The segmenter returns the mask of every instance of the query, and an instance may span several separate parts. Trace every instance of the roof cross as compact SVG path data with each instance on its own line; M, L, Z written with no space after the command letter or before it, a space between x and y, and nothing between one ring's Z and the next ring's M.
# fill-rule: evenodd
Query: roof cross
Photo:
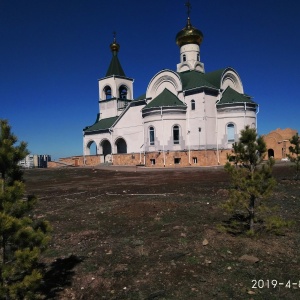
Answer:
M192 7L189 0L187 0L186 4L185 5L187 8L188 19L190 17L191 7Z

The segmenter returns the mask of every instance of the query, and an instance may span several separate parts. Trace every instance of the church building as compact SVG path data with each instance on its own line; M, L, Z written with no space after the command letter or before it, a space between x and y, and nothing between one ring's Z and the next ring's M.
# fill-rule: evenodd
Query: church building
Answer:
M144 95L134 98L133 91L134 80L126 75L118 58L118 54L120 47L115 36L111 45L112 57L105 76L99 80L99 111L95 123L83 129L84 157L90 156L90 147L95 142L100 162L107 162L117 165L139 165L165 167L176 166L208 166L224 164L234 142L238 141L240 132L247 124L252 128L256 128L256 122L258 106L244 91L242 81L236 70L229 67L206 73L200 54L200 48L203 38L203 32L192 26L189 14L184 28L177 33L176 40L179 50L176 71L164 69L153 76L149 83Z

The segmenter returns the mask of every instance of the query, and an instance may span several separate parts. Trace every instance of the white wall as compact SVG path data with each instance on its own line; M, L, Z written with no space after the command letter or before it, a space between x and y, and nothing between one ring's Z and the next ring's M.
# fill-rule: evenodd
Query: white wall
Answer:
M188 107L187 110L187 129L189 132L189 141L190 149L208 149L216 146L216 139L215 135L216 129L216 113L215 104L217 97L209 95L207 95L203 92L200 93L186 96L185 101ZM195 110L191 110L191 100L195 100ZM201 128L201 131L198 130Z
M180 150L187 149L186 136L187 129L186 128L186 114L184 109L171 109L163 108L162 114L158 107L156 112L149 115L145 116L144 120L145 138L145 151L174 150ZM173 139L173 128L175 125L179 125L179 144L174 144ZM149 138L149 127L152 126L155 128L155 145L151 146Z
M180 80L179 75L173 71L169 70L163 70L155 75L151 80L147 88L146 94L146 98L150 98L154 99L156 97L166 88L177 96L178 92L182 90L182 84Z
M189 70L196 70L204 73L204 64L200 62L200 49L199 45L195 44L185 44L187 45L183 45L180 49L180 62L177 66L177 72L183 72ZM183 55L185 55L186 59L186 61L183 60ZM198 54L199 56L199 61L198 58Z
M117 153L117 149L115 145L116 140L121 137L126 141L127 147L127 153L140 152L143 147L143 123L141 109L144 107L143 106L137 106L129 107L123 115L119 121L114 128L113 135L114 144L113 147L113 153Z
M218 109L218 140L219 148L224 148L224 149L232 147L232 143L227 143L227 124L232 122L235 126L235 141L238 141L240 135L240 131L246 126L248 125L253 128L253 124L256 124L256 114L254 110L248 108L245 110L243 106L241 107L230 108L224 109Z

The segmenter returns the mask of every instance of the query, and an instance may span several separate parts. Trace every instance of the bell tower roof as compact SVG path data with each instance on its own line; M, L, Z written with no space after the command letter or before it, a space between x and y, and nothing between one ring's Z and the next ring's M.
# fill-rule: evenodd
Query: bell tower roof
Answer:
M112 52L112 58L108 69L106 73L106 77L114 75L126 77L125 73L118 58L118 54L120 47L116 40L116 34L114 31L114 38L112 43L110 44L110 48Z

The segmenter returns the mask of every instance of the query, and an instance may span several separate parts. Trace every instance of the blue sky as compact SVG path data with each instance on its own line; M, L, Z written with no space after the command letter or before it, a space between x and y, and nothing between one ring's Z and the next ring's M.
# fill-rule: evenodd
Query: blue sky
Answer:
M82 154L82 129L86 126L94 123L98 110L98 79L105 76L111 57L109 45L113 38L112 31L117 31L117 40L120 45L119 59L127 76L135 79L134 84L134 97L144 94L151 78L162 69L176 70L176 65L179 61L179 49L175 42L175 35L185 26L186 18L185 0L155 0L149 1L125 0L0 0L0 118L8 119L19 140L27 141L29 150L34 154L49 154L56 158ZM249 0L207 1L191 0L192 7L191 16L192 25L203 31L204 38L201 48L201 58L207 72L230 66L238 72L243 83L245 93L251 95L259 103L258 126L259 134L265 134L277 128L292 128L300 131L300 98L298 89L300 80L300 1L292 0Z

